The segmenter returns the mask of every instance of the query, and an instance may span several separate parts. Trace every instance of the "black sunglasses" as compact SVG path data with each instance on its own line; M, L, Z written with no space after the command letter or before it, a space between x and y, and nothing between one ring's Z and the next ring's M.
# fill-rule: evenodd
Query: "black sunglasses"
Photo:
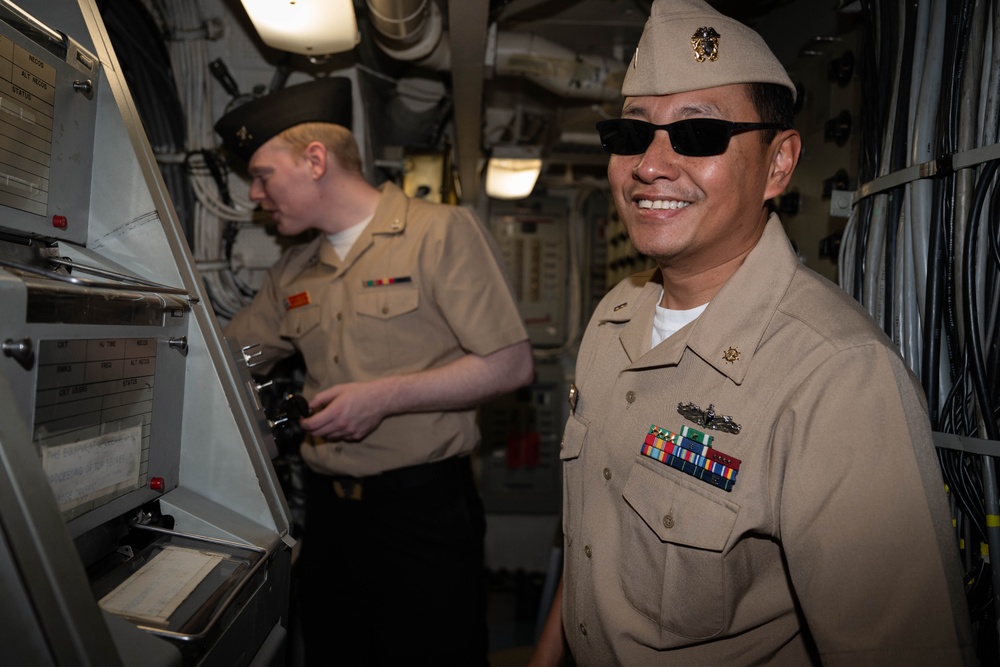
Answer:
M596 124L603 148L606 152L618 155L637 155L645 152L652 142L657 130L667 130L673 150L680 155L698 157L719 155L725 152L732 134L753 130L776 129L788 129L786 125L775 123L740 123L710 118L693 118L662 125L658 125L635 119L612 119L600 121Z

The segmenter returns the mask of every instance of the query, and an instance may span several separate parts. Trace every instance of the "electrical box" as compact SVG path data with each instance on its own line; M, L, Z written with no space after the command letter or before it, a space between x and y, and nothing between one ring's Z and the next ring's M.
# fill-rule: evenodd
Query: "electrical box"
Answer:
M490 214L490 225L499 246L511 280L513 290L533 346L558 346L566 342L567 246L568 204L563 198L529 198L520 202L494 202Z
M271 439L242 350L222 337L127 88L93 0L0 0L0 225L0 491L0 623L5 628L4 659L15 665L260 665L282 663L291 563L290 515L270 461Z

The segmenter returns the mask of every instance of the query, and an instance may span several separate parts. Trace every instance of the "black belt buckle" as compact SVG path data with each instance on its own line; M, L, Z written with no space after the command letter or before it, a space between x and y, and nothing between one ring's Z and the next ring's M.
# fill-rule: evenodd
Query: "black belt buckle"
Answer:
M353 479L344 478L340 479L335 479L332 483L332 487L335 494L338 498L346 500L358 501L362 500L363 484L360 479Z

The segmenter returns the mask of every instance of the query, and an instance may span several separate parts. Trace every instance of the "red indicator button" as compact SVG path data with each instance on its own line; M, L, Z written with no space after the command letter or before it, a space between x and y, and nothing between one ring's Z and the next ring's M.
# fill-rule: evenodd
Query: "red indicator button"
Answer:
M61 215L54 215L52 221L53 227L60 229L66 229L68 225L68 221L66 217Z
M165 480L161 477L152 477L149 481L149 486L151 490L158 491L163 491L165 486Z

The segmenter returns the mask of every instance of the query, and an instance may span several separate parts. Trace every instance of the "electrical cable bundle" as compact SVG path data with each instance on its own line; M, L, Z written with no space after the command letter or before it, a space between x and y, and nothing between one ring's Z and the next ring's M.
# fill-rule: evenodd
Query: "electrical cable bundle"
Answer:
M210 39L210 23L202 16L197 0L178 0L166 3L161 0L102 0L99 7L172 200L216 313L229 319L252 298L252 290L240 280L233 268L231 254L236 222L251 220L254 207L248 200L244 186L240 198L232 195L227 169L214 153L213 107L207 44Z
M230 179L228 171L213 149L219 143L214 132L213 98L214 82L211 73L208 45L210 40L209 25L202 13L197 0L177 0L167 3L162 0L154 0L169 39L169 49L183 108L188 109L186 159L187 175L196 198L193 217L194 237L193 254L216 313L225 318L230 318L252 298L252 290L239 278L233 265L232 248L237 223L251 221L255 206L248 200L246 191L234 192L244 182L237 178Z
M860 196L848 224L841 249L839 283L864 305L894 341L905 360L920 379L928 399L933 429L941 433L994 441L966 449L939 445L938 454L951 503L966 573L966 591L984 665L1000 663L996 620L1000 603L1000 565L992 568L989 553L1000 554L1000 491L994 458L983 451L1000 453L1000 396L998 320L1000 305L1000 149L997 143L1000 108L1000 11L995 0L863 0L868 26L862 69Z

